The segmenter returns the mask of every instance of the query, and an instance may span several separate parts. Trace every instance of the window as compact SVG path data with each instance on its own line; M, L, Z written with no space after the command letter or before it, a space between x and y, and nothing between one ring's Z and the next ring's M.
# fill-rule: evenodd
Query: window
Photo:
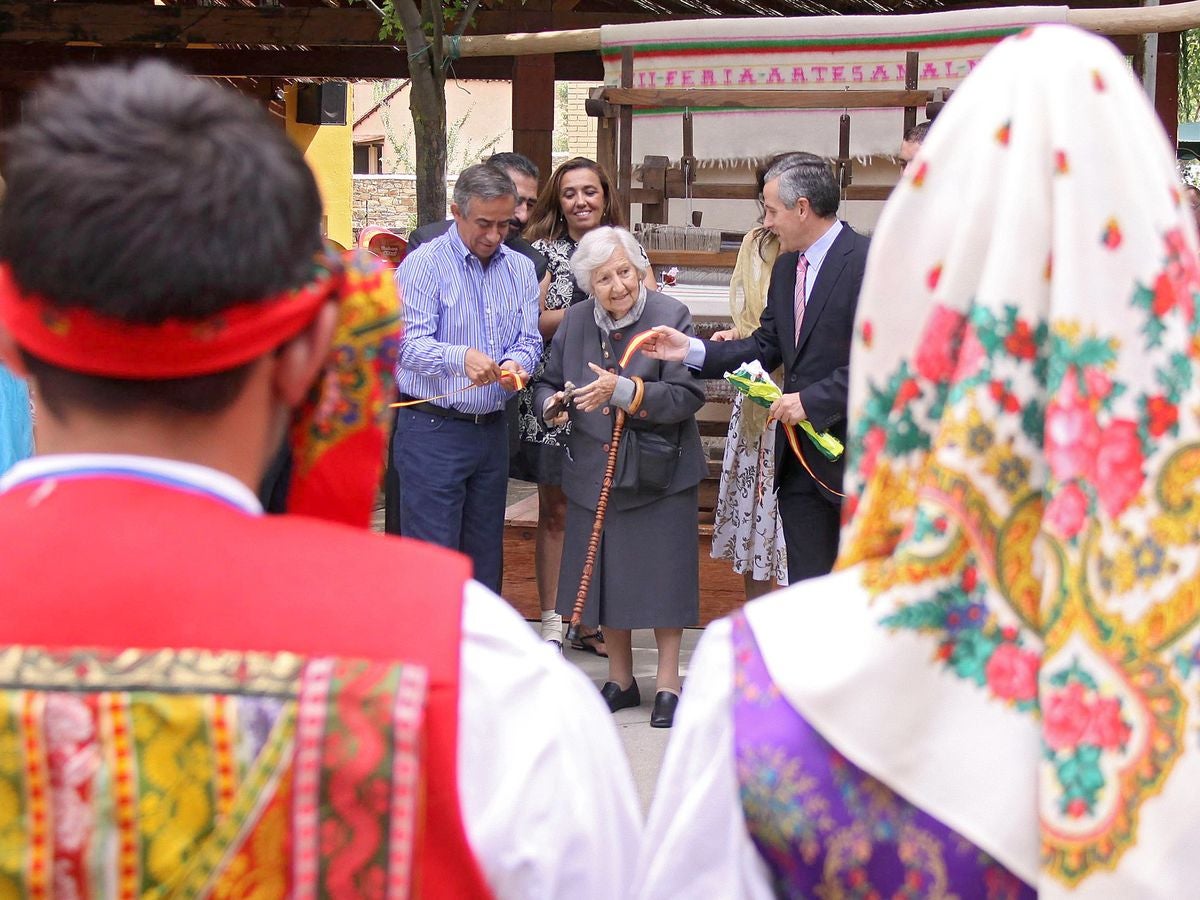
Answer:
M383 140L356 143L353 149L353 174L382 174L382 164Z

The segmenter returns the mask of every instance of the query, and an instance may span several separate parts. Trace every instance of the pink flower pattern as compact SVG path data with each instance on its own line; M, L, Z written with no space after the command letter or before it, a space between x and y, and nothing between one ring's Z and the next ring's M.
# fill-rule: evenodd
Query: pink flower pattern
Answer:
M1089 511L1089 499L1076 482L1072 481L1054 495L1046 507L1045 520L1048 527L1062 539L1069 540L1075 537L1082 529Z
M915 367L920 375L930 381L937 383L949 381L956 369L965 318L962 313L939 304L935 306L927 322L915 358Z
M986 680L993 691L999 698L1021 702L1033 700L1037 694L1037 679L1040 662L1038 654L1020 648L1012 643L1002 643L997 647L985 667Z
M1101 503L1106 513L1113 518L1119 516L1140 491L1144 480L1143 462L1138 423L1128 420L1119 420L1111 423L1104 429L1097 456L1096 489Z
M1060 481L1065 482L1075 478L1094 479L1096 468L1096 456L1101 440L1100 429L1092 410L1079 389L1077 373L1072 369L1064 378L1060 391L1047 407L1045 430L1045 450L1052 474Z

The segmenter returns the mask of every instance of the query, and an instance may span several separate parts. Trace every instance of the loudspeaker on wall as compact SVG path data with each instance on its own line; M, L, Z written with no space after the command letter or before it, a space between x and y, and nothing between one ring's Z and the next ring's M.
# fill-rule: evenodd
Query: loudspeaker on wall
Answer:
M347 84L343 82L317 83L300 84L297 91L296 121L301 124L316 125L345 125L347 121Z

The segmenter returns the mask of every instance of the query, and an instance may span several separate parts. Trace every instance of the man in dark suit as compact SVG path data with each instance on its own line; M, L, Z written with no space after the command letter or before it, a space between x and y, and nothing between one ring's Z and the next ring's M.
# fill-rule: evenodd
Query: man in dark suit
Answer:
M778 236L782 251L772 271L768 300L757 331L738 341L734 332L719 332L712 341L702 341L665 327L655 329L657 337L643 345L643 351L662 359L685 361L701 378L717 378L744 362L758 360L768 372L784 365L784 396L771 408L771 417L792 425L807 419L818 432L829 431L845 442L850 348L858 296L862 281L869 241L838 219L839 189L827 160L808 153L793 153L778 160L767 173L763 191L764 225ZM838 547L843 460L829 461L798 431L803 461L796 459L782 429L777 429L776 482L788 556L789 583L825 574L832 569Z

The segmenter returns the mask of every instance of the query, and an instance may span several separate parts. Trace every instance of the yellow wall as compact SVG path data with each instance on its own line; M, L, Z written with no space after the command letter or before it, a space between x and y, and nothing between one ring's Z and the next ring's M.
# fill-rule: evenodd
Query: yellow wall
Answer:
M292 85L286 89L286 132L301 149L316 179L323 201L327 236L346 247L352 246L351 206L353 155L352 123L353 111L348 107L345 126L327 125L315 126L296 123L296 86ZM352 104L348 92L347 107Z

